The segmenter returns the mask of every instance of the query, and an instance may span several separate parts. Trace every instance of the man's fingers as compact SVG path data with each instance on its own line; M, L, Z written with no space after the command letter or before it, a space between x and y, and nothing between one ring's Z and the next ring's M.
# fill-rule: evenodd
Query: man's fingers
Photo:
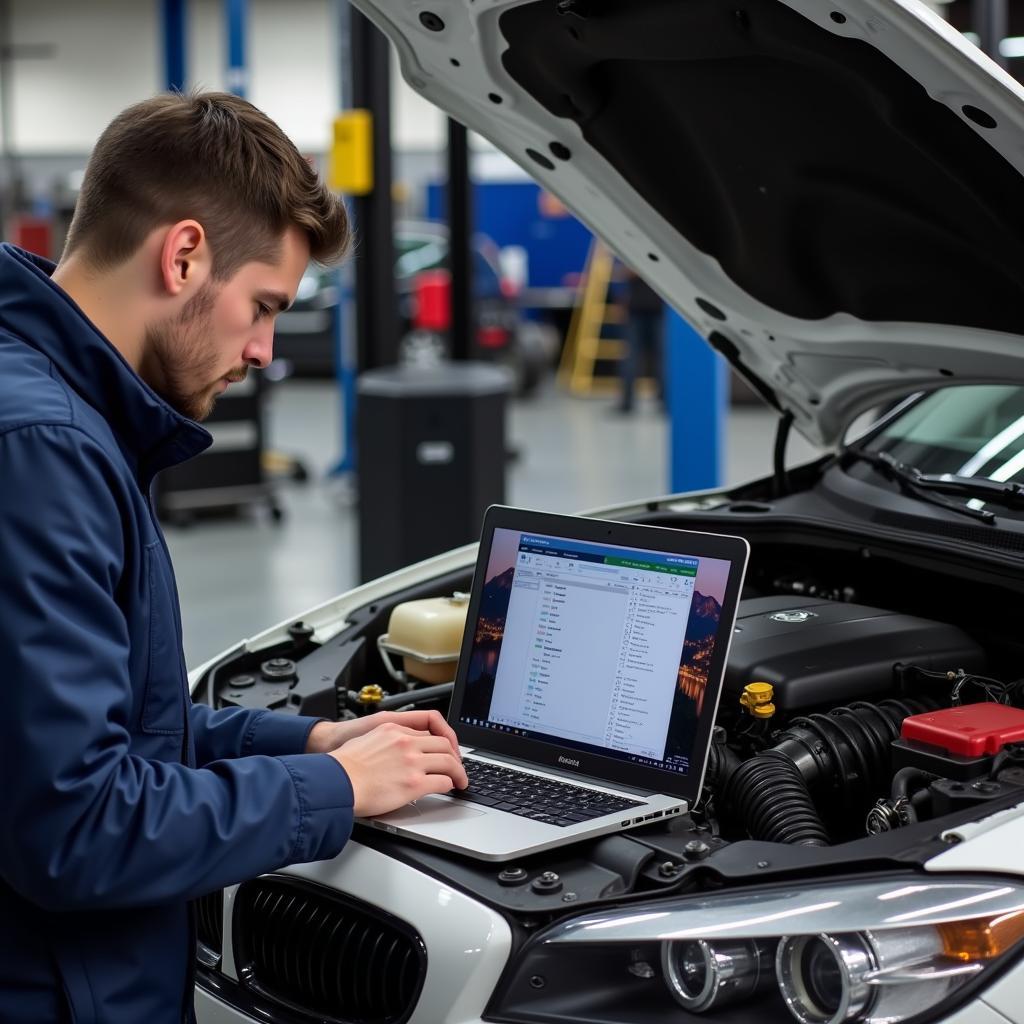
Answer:
M448 776L443 774L431 774L423 776L420 791L420 795L425 795L434 793L439 794L447 794L453 787L452 779Z
M417 765L426 775L435 776L446 776L450 781L448 789L453 785L457 788L465 788L469 782L462 764L451 753L433 753L424 755Z
M425 730L413 728L397 723L382 723L382 726L378 729L376 739L380 739L386 743L391 742L387 736L398 736L405 740L414 749L425 753L431 752L452 754L451 744L448 739ZM384 729L385 724L390 727Z
M400 719L395 719L381 725L390 725L395 730L416 735L429 735L429 731L423 728L417 728L414 723L409 722L405 722Z
M403 724L393 719L383 721L366 733L352 740L332 754L348 772L355 798L355 810L358 816L380 815L427 794L449 792L453 787L461 789L469 785L465 769L446 736L411 726L432 724L426 716L416 717L402 715Z
M459 738L455 735L455 731L446 721L440 711L402 711L394 713L395 717L391 720L409 728L420 729L434 736L443 736L448 742L453 754L459 758L463 757L459 752Z
M426 754L445 754L453 757L449 741L443 737L433 735L426 733L421 733L414 742L417 749Z
M455 732L440 713L435 711L428 712L432 716L429 727L431 732L443 737L448 740L455 755L461 759L461 754L459 750L459 742Z
M411 711L396 713L396 718L411 726L424 730L447 739L455 755L461 757L458 747L458 738L443 716L437 711Z
M444 733L432 728L429 732L417 729L407 730L414 732L419 736L431 739L435 743L442 743L442 747L435 749L449 751L461 761L463 756L459 753L459 741L453 731L447 727L447 723L441 717L437 716L444 728ZM436 724L431 722L424 722L424 726ZM431 712L430 715L436 715L436 712Z

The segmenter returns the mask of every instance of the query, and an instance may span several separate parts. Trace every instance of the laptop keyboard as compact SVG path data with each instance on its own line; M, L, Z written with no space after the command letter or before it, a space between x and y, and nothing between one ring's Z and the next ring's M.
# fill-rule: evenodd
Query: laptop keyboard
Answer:
M450 790L449 796L546 823L564 827L630 808L642 806L642 802L614 796L598 791L467 758L463 763L470 781L467 790Z

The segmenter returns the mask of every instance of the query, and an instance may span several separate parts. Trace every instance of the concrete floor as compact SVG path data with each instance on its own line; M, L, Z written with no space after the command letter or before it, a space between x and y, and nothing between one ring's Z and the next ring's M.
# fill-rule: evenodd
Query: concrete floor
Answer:
M341 451L340 406L333 383L293 380L274 386L268 406L268 432L270 447L301 458L311 475L307 484L282 484L281 501L287 515L279 526L260 513L202 523L185 529L167 527L167 537L177 574L183 617L185 651L189 665L197 664L235 642L347 590L356 584L356 512L351 486L325 476ZM509 466L507 502L557 512L573 512L667 493L668 489L666 421L653 405L641 404L631 417L612 414L612 399L569 399L551 385L530 401L515 401L510 408L509 440L520 456ZM740 405L731 411L727 428L726 484L735 484L770 472L775 415L759 406ZM798 465L818 452L794 433L790 440L789 463Z

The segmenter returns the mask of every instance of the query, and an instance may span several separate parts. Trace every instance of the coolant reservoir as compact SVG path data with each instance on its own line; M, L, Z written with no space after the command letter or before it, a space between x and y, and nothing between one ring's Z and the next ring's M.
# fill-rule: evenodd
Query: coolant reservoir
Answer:
M405 602L396 606L391 613L387 633L379 638L378 643L386 666L393 677L402 682L413 679L432 684L451 682L454 678L466 620L469 594L455 593L450 597L432 598ZM388 655L398 655L404 658L404 673L396 671Z

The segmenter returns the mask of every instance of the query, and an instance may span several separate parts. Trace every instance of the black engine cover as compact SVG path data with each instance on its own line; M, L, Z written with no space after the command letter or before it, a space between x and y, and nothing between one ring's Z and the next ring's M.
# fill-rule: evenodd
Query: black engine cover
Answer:
M788 596L774 596L741 601L724 684L725 694L741 694L746 684L761 681L773 684L775 705L783 712L826 705L830 706L891 691L894 663L913 664L939 671L962 669L976 672L985 670L985 657L980 647L957 626L864 606Z

